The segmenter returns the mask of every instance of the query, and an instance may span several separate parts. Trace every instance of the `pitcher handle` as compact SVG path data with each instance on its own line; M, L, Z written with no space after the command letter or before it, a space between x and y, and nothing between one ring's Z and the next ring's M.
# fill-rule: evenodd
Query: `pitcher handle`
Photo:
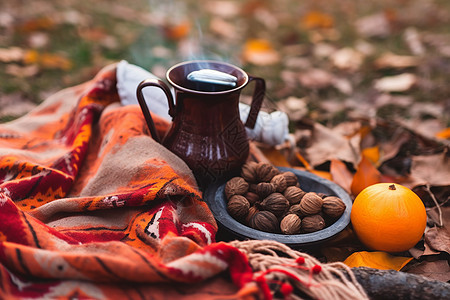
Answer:
M175 106L172 94L169 87L165 83L159 79L148 79L144 80L138 85L136 93L138 101L151 134L154 140L161 144L161 140L157 132L152 118L143 94L142 90L146 87L153 86L161 88L166 96L168 101L169 107L169 115L173 117L175 110Z
M262 78L257 77L249 76L249 82L254 81L255 81L255 86L252 99L250 111L246 121L245 126L251 129L255 128L256 121L265 95L266 87L265 80Z

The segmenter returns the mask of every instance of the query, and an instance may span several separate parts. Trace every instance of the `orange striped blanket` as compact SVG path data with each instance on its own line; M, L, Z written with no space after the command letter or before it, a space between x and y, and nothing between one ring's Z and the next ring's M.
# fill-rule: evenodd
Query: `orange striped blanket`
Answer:
M59 299L153 299L186 296L232 294L243 285L250 270L246 256L227 243L215 243L216 223L201 194L190 171L181 160L149 137L144 119L137 105L121 106L116 87L116 64L104 68L92 81L56 93L24 117L0 126L0 299L30 298ZM170 124L154 115L157 130L164 132Z

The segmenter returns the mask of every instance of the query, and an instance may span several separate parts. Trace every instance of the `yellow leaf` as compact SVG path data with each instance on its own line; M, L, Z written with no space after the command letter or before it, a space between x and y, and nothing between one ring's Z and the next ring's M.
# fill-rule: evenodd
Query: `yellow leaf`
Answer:
M291 167L290 163L287 161L283 154L280 153L280 151L273 147L269 148L265 148L261 149L261 150L266 157L268 158L273 165L281 167Z
M334 26L334 18L330 15L323 13L319 11L312 11L308 13L302 18L301 23L304 27L308 29L325 28L330 28Z
M344 262L347 266L352 267L368 267L383 270L390 270L390 269L398 271L400 270L414 258L410 257L404 257L394 256L387 253L378 251L374 252L360 251L362 252L356 252L349 256Z
M362 150L362 155L369 159L373 164L377 166L379 163L380 155L380 151L379 146L375 146L373 147L369 147Z
M436 137L444 139L450 139L450 128L447 128L440 131L441 132L436 133Z
M257 65L270 65L279 62L280 57L277 51L275 50L270 42L264 39L250 39L245 44L242 56L245 61Z
M72 68L72 62L64 56L58 54L48 53L40 53L35 50L28 50L25 55L23 60L25 64L38 64L44 68L51 69L57 69L68 70Z

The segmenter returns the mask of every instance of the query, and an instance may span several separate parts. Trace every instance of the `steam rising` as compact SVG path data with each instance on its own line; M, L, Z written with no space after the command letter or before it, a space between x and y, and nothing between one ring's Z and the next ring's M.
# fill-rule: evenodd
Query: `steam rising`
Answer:
M191 81L222 85L230 86L234 87L235 85L236 87L237 77L223 72L211 69L200 69L202 70L193 71L187 75L187 79Z

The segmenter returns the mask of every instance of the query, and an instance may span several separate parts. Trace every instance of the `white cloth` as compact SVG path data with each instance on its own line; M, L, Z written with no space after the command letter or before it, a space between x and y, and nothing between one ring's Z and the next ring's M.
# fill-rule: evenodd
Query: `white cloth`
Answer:
M285 112L277 111L270 113L260 111L254 129L245 128L249 139L265 143L273 146L284 143L289 137L289 131L288 127L289 119ZM139 83L143 80L150 78L157 78L156 76L140 67L129 63L123 60L118 64L117 71L117 87L122 105L126 105L137 104L136 90ZM152 112L170 121L172 120L168 113L168 101L163 91L157 87L148 87L142 90L147 103L147 105ZM244 124L250 110L250 106L243 103L239 103L240 117Z

